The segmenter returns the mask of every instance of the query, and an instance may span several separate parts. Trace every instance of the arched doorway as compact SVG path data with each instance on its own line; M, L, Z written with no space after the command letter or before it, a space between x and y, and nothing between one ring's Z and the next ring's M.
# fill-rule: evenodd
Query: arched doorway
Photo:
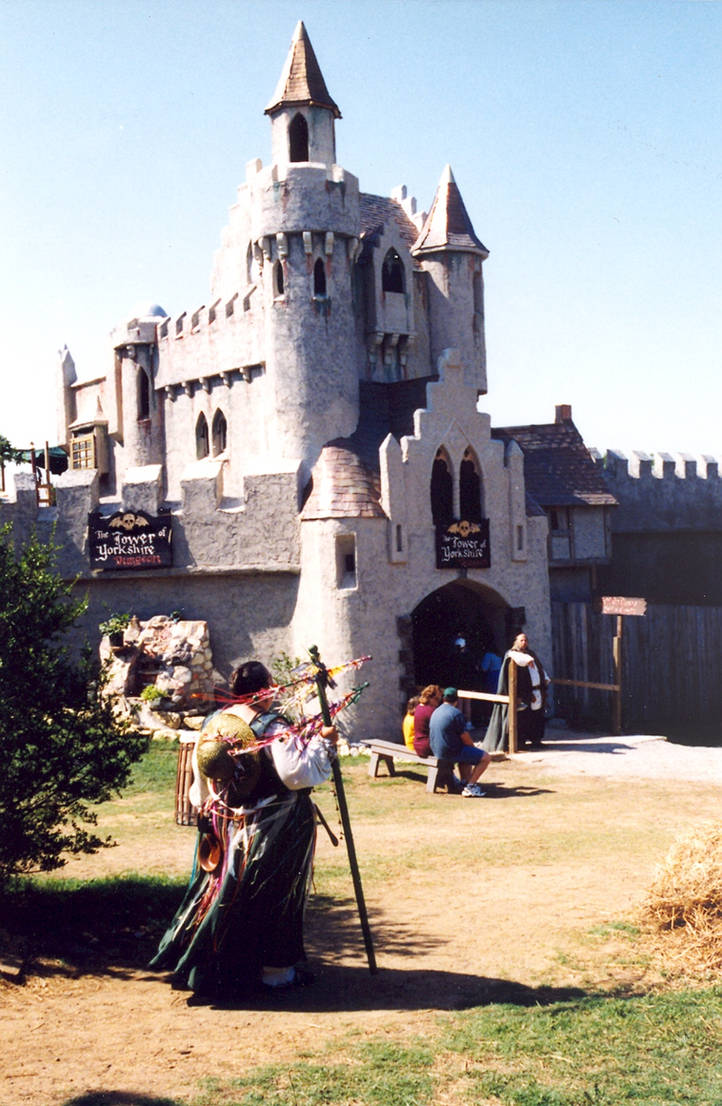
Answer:
M481 658L488 649L502 656L506 648L511 609L497 592L466 580L455 580L426 596L411 613L413 672L411 683L417 688L434 682L443 687L451 685L468 690L482 690Z

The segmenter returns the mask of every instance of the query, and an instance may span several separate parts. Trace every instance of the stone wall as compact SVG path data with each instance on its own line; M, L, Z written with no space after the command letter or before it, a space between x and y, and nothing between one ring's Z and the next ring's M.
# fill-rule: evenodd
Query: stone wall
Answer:
M628 457L612 450L603 456L597 451L591 451L619 505L611 513L612 539L612 557L610 565L599 567L598 584L602 593L640 596L659 603L722 605L722 578L719 567L722 550L722 485L718 459L706 456L696 459L684 454L657 453L653 455L637 452Z
M114 644L106 634L100 641L100 657L108 666L108 693L131 697L141 696L145 688L153 688L176 710L195 708L207 712L213 702L213 691L216 680L207 622L157 615L144 622L134 614L119 643Z

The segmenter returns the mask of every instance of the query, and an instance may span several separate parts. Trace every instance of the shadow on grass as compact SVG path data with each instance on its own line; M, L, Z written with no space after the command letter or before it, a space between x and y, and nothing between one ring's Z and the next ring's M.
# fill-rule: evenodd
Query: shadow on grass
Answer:
M374 975L369 972L355 901L313 895L307 912L306 947L316 979L313 987L265 992L241 999L236 1007L320 1011L407 1009L453 1010L494 1003L537 1005L582 997L585 992L574 989L529 988L511 981L491 979L466 972L430 971L423 967L425 956L432 948L448 945L448 938L421 939L412 924L376 917L370 919L378 970ZM15 980L21 984L27 974L43 977L75 978L105 975L129 979L140 972L165 981L166 976L145 970L185 891L185 884L137 876L90 882L77 887L34 883L18 884L3 900L4 927L0 939L22 944L24 967ZM384 957L408 961L408 967L384 968ZM483 972L483 954L477 963ZM106 1106L115 1100L99 1099Z
M136 1093L110 1090L99 1090L85 1093L66 1101L62 1106L185 1106L180 1100L167 1098L159 1098Z
M166 881L153 877L128 876L73 885L22 881L5 892L2 899L3 931L0 935L0 952L4 944L9 946L16 963L18 982L26 975L79 977L84 974L123 974L143 968L151 958L161 936L180 903L186 887L185 881Z
M510 786L500 782L488 783L484 777L479 780L481 788L486 791L486 797L501 799L517 797L533 797L544 794L555 794L553 789L530 786ZM412 769L402 768L396 767L395 776L379 776L375 782L405 780L426 783L426 776ZM444 788L436 793L437 797L449 794L454 799L461 798L458 794L448 793Z

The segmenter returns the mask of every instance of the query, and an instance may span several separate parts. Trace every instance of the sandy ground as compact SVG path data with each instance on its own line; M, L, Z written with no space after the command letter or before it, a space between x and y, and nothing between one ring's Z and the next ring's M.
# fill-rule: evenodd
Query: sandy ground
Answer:
M310 911L307 944L318 978L313 988L263 998L235 1008L193 1007L159 975L110 964L96 972L30 975L22 985L0 984L0 1106L83 1106L83 1095L102 1090L108 1106L163 1106L192 1100L204 1075L228 1078L261 1063L355 1034L399 1038L434 1024L439 1012L501 1000L530 1003L580 994L581 989L645 986L649 982L628 968L612 934L590 952L583 936L625 917L637 900L656 853L661 818L671 833L692 817L718 817L719 785L722 781L722 749L688 748L643 735L618 738L572 735L550 728L544 749L492 764L487 775L490 798L472 801L445 795L429 797L430 832L449 834L449 863L443 875L428 876L421 862L409 875L372 881L367 895L379 970L369 974L353 906ZM591 818L607 818L620 839L632 842L601 863L570 847L567 853L544 856L545 826L572 802ZM379 838L389 830L366 818L355 834L359 855L378 855ZM419 783L399 781L399 801L428 802ZM339 862L321 834L316 867ZM396 848L423 850L423 843L406 838L401 817ZM188 854L189 831L180 830L169 847ZM526 850L522 862L505 868L504 849ZM459 955L459 933L471 954Z
M605 777L617 780L650 779L667 779L693 782L722 783L722 748L690 747L668 742L664 737L649 735L626 735L619 737L570 734L566 730L550 727L547 731L547 740L540 751L526 750L518 757L531 771L540 767L554 772L582 774L591 777Z

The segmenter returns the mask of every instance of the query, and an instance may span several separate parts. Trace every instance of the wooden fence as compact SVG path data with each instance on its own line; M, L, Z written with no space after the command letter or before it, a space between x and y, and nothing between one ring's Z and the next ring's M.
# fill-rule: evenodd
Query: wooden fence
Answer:
M722 607L648 605L645 616L623 618L622 665L622 729L627 732L645 732L722 742ZM566 603L552 602L553 657L552 676L580 681L613 683L613 658L612 641L616 627L616 617L596 613L588 603ZM613 695L592 689L554 685L555 712L573 725L594 725L606 728L612 725Z

